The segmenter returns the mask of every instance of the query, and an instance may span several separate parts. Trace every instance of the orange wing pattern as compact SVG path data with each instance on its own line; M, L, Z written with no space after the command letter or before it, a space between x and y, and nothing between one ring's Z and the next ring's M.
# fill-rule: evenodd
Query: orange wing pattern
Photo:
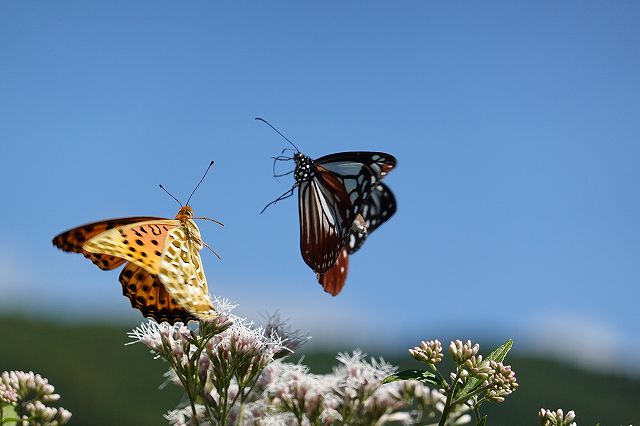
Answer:
M185 324L190 320L197 320L197 318L175 303L163 285L156 276L149 273L144 269L130 262L129 262L122 271L118 279L122 285L123 293L130 300L132 307L141 311L144 317L150 317L154 319L158 322L166 321L172 324L179 321Z
M52 241L55 246L63 251L81 253L95 264L101 269L106 270L111 270L123 264L126 261L116 256L96 253L90 253L82 249L84 243L91 238L101 233L117 227L133 223L152 220L162 220L161 218L147 217L130 217L126 218L120 218L91 223L67 231L56 236Z
M158 274L159 266L167 235L169 231L179 225L180 221L165 219L156 219L154 220L140 222L119 226L101 233L87 240L83 246L83 250L95 254L101 254L105 256L112 256L132 262L146 269L153 274Z
M140 310L145 317L150 317L159 322L166 321L171 323L215 317L217 313L212 305L198 251L202 246L200 234L196 224L190 219L192 212L190 206L184 206L174 219L147 217L136 217L115 219L87 224L62 233L53 239L53 244L64 251L81 253L104 271L126 264L119 277L125 295L130 301L133 307Z

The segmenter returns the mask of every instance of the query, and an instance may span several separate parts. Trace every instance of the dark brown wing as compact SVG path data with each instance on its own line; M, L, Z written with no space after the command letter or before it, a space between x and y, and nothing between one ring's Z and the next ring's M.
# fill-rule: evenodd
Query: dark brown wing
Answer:
M324 290L334 296L339 294L344 286L348 272L349 262L349 255L345 244L334 266L325 273L318 273L317 276L318 282L323 286Z
M120 218L91 223L71 229L54 237L52 241L53 245L64 251L68 252L81 253L99 267L104 270L111 270L123 264L126 260L114 256L102 254L89 253L82 249L83 244L90 238L110 229L124 225L151 220L162 220L161 218L151 217L129 217L127 218Z
M131 302L132 307L140 310L144 317L148 317L152 318L158 322L166 321L172 324L179 321L185 324L190 320L197 320L197 318L175 303L160 281L157 276L150 274L142 268L130 262L129 262L122 271L119 277L123 290L123 295L127 297Z
M330 269L335 263L349 232L350 226L354 216L351 201L341 180L337 176L318 165L313 179L300 184L299 191L300 245L302 257L309 267L317 273L323 273Z

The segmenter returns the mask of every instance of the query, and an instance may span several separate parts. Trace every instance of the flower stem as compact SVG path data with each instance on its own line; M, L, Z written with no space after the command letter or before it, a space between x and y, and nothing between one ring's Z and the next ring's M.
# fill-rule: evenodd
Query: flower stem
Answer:
M459 398L452 402L451 405L454 406L461 402L462 402L486 390L492 386L486 386L477 389L469 394L463 395Z
M454 394L459 380L461 371L463 370L459 367L450 389L448 391L446 400L438 426L445 426L448 417L451 410L455 405L451 403Z
M480 417L480 413L478 407L479 406L476 406L472 407L472 412L473 412L476 419L476 423L479 423L481 419Z
M446 387L447 386L446 382L444 378L441 374L437 368L435 364L431 364L430 366L434 373L437 377L440 382Z
M189 397L190 401L191 408L192 412L192 419L195 425L198 426L199 424L197 417L197 414L194 401L191 397Z

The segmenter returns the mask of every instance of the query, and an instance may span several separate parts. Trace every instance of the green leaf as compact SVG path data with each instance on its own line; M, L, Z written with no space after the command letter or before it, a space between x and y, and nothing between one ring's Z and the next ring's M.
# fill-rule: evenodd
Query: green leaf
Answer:
M383 384L402 380L417 380L426 383L439 386L440 382L436 375L428 371L422 370L418 370L414 369L412 370L405 370L387 377L382 381Z
M511 338L503 344L497 348L487 356L486 360L493 360L497 362L502 362L514 344ZM459 389L456 393L457 397L462 395L467 394L476 389L483 381L471 376L463 388Z
M506 356L514 344L511 338L502 345L493 351L486 359L497 361L495 362L502 362L506 357Z
M477 426L486 426L488 419L487 415L485 415L478 421Z
M15 407L9 404L0 406L1 416L0 424L5 425L17 425L20 420L15 410Z

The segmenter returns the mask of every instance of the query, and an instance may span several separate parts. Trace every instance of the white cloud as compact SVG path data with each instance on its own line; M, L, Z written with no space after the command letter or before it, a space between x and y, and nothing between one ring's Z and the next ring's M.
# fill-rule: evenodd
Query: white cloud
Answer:
M525 330L528 349L547 355L551 355L586 367L607 370L623 370L629 368L637 371L637 361L640 357L640 344L631 336L627 336L602 318L575 314L557 313L548 313L534 319Z

